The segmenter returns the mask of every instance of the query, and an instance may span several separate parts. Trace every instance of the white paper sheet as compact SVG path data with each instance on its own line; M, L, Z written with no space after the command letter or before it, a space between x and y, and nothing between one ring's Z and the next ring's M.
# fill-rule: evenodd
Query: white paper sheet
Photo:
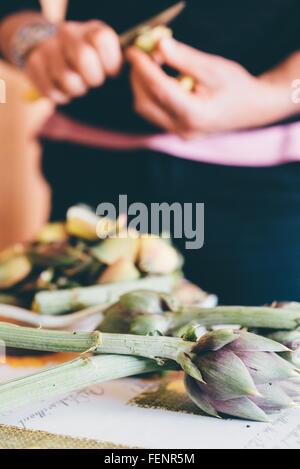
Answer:
M135 447L157 449L212 449L216 448L251 449L261 448L270 449L300 449L300 410L292 409L286 412L275 416L271 424L265 424L234 420L227 420L221 421L211 418L163 410L142 408L127 404L131 399L151 387L154 383L133 379L127 379L99 385L65 396L42 403L37 403L29 408L22 409L9 415L0 416L0 424L15 425L19 427L56 433L77 437L85 437ZM2 381L25 374L25 370L13 370L6 366L0 366L0 377ZM34 370L26 370L26 374Z

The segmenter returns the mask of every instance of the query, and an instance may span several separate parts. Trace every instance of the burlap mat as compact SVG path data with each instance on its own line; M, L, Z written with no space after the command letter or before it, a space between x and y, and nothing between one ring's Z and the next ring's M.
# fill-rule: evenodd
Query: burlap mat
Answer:
M11 426L4 426L0 425L0 449L131 449L128 447L119 445L108 442L101 442L94 440L75 438L38 431L26 430Z

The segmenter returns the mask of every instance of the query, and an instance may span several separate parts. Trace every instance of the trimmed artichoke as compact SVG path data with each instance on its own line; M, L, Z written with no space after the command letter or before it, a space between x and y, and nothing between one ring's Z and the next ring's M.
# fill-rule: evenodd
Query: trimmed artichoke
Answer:
M168 318L167 313L176 310L178 305L172 296L164 293L158 293L153 291L143 290L137 290L124 295L120 297L119 301L107 309L104 313L104 318L99 327L102 332L107 332L130 333L140 335L146 335L158 331L162 333L166 331L168 323Z
M17 246L2 252L0 256L0 290L7 290L13 287L27 278L31 272L32 268L31 262L26 255L22 246L17 245Z
M135 41L134 45L144 52L150 54L154 51L158 44L161 39L165 38L169 38L173 36L172 30L164 26L158 26L153 28L147 28L139 34Z
M127 281L133 281L139 279L141 275L139 271L135 266L133 262L129 260L124 258L120 258L113 264L107 267L103 273L98 281L99 284L103 284L120 282Z
M139 240L136 238L129 237L124 237L108 238L92 249L92 253L95 258L100 262L106 265L112 265L116 262L121 258L128 260L134 263L137 257L139 248Z
M97 230L97 225L100 219L94 213L89 207L83 206L74 206L69 209L67 213L67 221L66 228L69 235L77 237L89 241L95 241L98 239Z
M168 274L182 268L183 263L183 259L176 249L164 239L157 237L143 237L140 241L140 247L139 260L138 262L140 270L146 273L154 275L159 274Z
M68 237L65 225L62 223L49 223L42 227L36 237L36 242L42 244L57 243L66 241Z

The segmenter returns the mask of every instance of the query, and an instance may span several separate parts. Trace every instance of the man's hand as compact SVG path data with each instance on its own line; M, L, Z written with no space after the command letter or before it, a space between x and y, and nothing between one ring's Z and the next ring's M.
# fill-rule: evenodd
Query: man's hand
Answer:
M48 97L58 104L63 104L68 102L73 98L86 94L90 88L101 86L105 82L106 78L116 76L119 72L122 65L122 54L118 36L110 27L99 21L91 21L86 23L68 22L63 23L55 36L43 42L30 53L26 65L26 71L35 85L43 95Z
M171 39L163 39L160 43L153 59L134 47L130 48L127 52L127 58L132 64L131 78L135 109L141 116L158 126L168 131L176 133L185 138L191 138L198 137L204 134L262 126L280 119L284 117L290 113L290 89L283 89L275 85L270 81L257 78L253 76L239 64L221 57L204 53ZM181 73L193 76L196 81L196 89L194 93L189 93L181 87L177 80L167 75L161 68L161 64L166 64Z

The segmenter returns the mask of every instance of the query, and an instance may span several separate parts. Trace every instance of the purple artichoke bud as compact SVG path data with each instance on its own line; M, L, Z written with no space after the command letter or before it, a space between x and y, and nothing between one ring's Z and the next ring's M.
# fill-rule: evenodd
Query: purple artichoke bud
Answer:
M195 404L207 414L216 417L224 415L257 421L269 421L268 414L276 412L294 406L300 398L300 373L297 367L280 357L277 353L285 353L289 351L286 346L269 339L246 332L224 329L208 333L199 339L192 351L193 355L193 363L197 366L202 378L202 382L189 375L185 380L188 393Z

